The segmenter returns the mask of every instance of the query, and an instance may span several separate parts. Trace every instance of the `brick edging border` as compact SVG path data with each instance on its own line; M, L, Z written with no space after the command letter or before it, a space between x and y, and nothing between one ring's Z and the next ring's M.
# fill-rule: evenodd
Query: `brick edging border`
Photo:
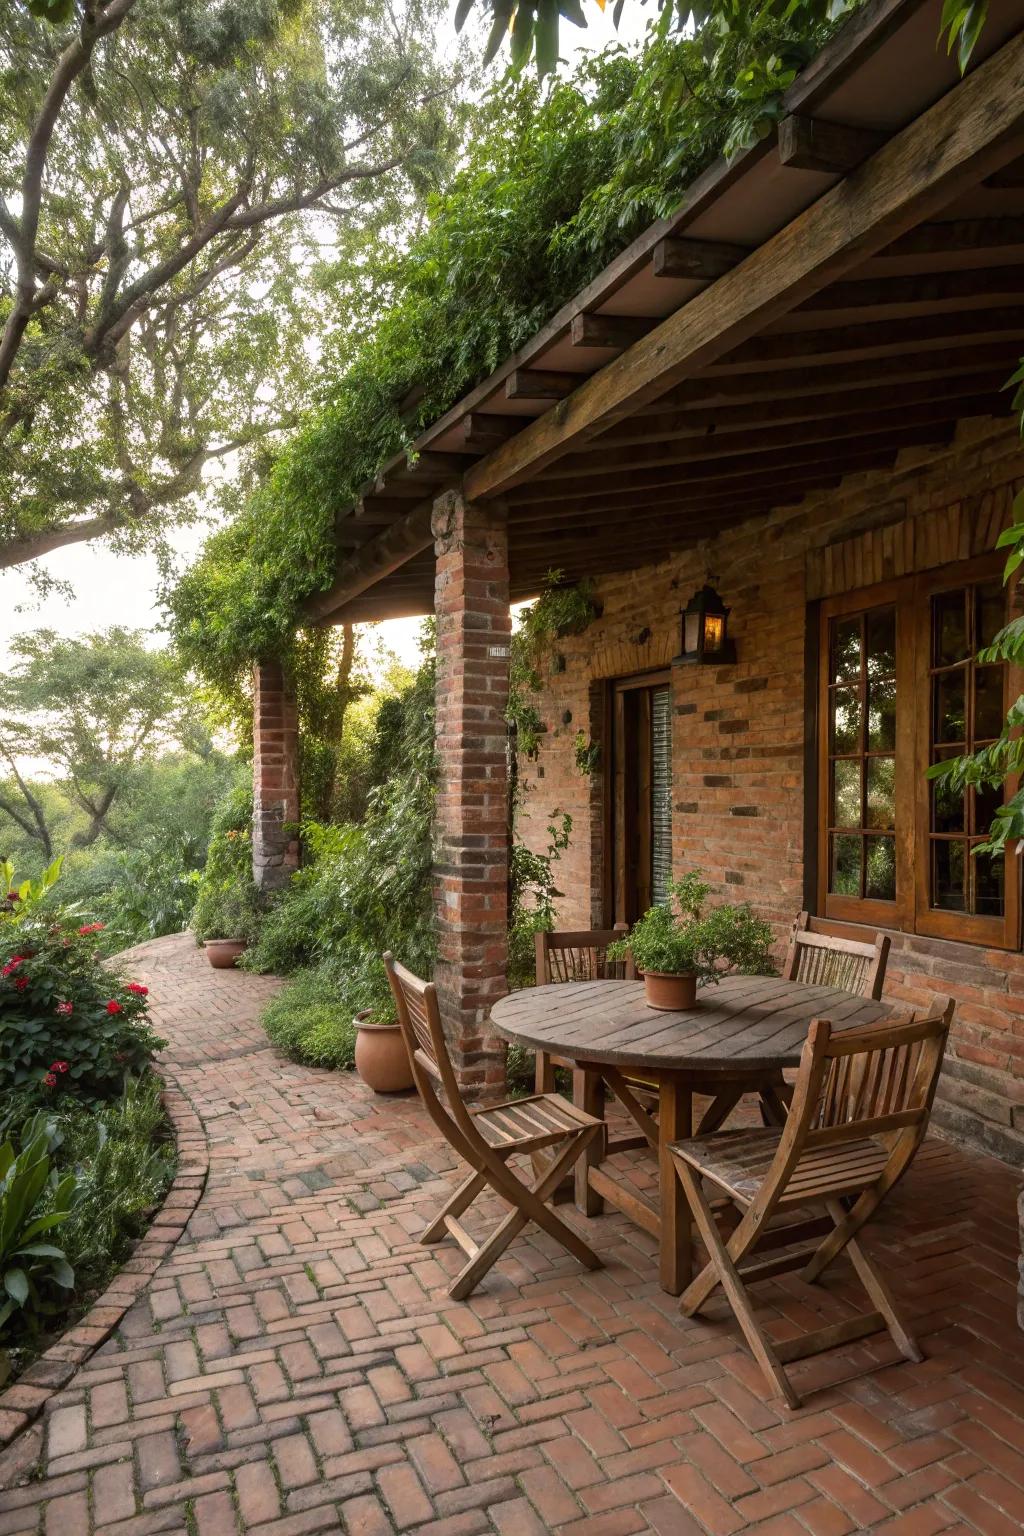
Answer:
M4 1450L41 1415L49 1398L64 1388L78 1370L112 1334L180 1238L204 1190L209 1170L208 1140L199 1115L177 1083L173 1070L161 1064L159 1075L165 1080L161 1098L173 1128L178 1154L178 1170L147 1231L105 1289L80 1320L37 1359L12 1386L0 1392L0 1453Z

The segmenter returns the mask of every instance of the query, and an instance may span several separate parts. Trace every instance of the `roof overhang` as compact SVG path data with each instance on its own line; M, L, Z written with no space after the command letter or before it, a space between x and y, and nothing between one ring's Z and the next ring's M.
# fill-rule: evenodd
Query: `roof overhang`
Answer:
M963 417L1007 413L1004 385L1024 338L1024 0L994 0L973 68L964 80L936 42L939 0L882 0L864 8L789 90L779 134L698 178L679 214L650 228L514 356L416 440L416 461L395 460L338 520L339 562L335 584L306 605L313 622L369 620L431 611L434 597L429 507L440 489L459 485L471 500L501 499L508 509L513 598L533 596L552 565L573 576L646 564L861 470L890 465L902 448L942 447Z

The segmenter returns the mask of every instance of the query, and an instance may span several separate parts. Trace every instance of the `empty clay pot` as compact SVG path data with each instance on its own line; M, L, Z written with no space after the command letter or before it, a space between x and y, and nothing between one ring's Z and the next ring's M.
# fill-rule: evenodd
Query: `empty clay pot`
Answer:
M207 957L212 967L220 969L233 967L247 947L246 941L231 939L207 939L204 946Z
M410 1089L414 1085L410 1061L398 1023L378 1023L371 1020L369 1011L365 1010L355 1016L353 1022L357 1032L355 1048L355 1065L360 1078L376 1093L395 1093Z

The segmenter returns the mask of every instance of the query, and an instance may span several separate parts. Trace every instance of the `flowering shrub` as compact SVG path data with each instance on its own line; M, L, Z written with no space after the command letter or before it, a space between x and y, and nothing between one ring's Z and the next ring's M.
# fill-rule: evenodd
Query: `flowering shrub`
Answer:
M126 982L102 962L97 948L103 924L79 924L52 908L45 914L29 914L23 921L0 927L0 1097L10 1090L30 1091L46 1103L70 1095L106 1099L120 1092L126 1077L143 1071L163 1042L156 1038L147 1022L147 989L137 982Z

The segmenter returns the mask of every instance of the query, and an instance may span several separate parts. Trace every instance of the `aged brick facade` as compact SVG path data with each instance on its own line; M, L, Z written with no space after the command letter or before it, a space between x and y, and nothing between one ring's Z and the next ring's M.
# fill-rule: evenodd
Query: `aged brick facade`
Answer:
M436 558L438 790L435 825L435 869L439 954L435 978L456 1069L469 1095L480 1098L499 1090L504 1081L504 1049L486 1025L490 1005L506 991L508 846L507 841L507 707L510 628L508 552L504 514L491 508L473 507L453 493L437 500L433 520Z
M298 731L295 699L277 662L263 661L254 667L254 805L252 855L254 880L261 889L270 890L285 886L299 865L299 846L296 833L299 816Z
M519 830L532 848L543 850L547 823L555 809L573 814L573 844L558 867L562 922L571 927L604 922L604 786L600 770L587 780L575 768L573 742L579 729L600 740L604 680L667 666L679 649L679 608L709 575L729 605L739 661L729 668L673 668L673 858L677 872L698 864L725 898L748 899L775 924L781 940L794 914L808 903L805 813L809 601L991 550L1024 473L1024 453L1012 424L974 421L962 423L953 446L904 453L894 471L851 476L838 488L733 529L662 564L598 581L603 616L580 637L559 642L565 670L554 672L539 707L548 727L537 762L521 765L528 792ZM937 1111L938 1122L1006 1157L1024 1163L1024 956L896 933L886 995L919 1006L937 993L955 996L959 1014Z

